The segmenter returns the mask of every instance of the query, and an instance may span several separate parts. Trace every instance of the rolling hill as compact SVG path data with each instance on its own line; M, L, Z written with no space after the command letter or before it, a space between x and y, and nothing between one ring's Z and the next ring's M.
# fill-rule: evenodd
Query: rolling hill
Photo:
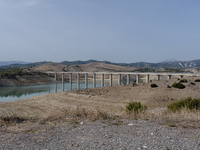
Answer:
M157 69L162 68L174 68L185 69L200 68L200 59L196 60L188 61L177 61L169 62L151 63L145 62L127 63L115 63L107 61L100 61L94 60L90 59L92 60L82 61L65 61L58 63L67 66L71 66L79 70L79 69L72 65L84 65L94 63L101 63L110 65L114 65L128 67L136 67L153 68ZM17 63L6 65L5 66L5 62L0 62L0 69L11 68L23 67L23 68L27 67L31 67L38 66L44 64L51 63L53 62L42 61L44 62L39 62L23 64ZM100 67L101 70L102 68L102 66L98 66ZM68 70L70 70L70 67L68 67Z
M37 66L30 68L33 71L58 71L63 72L61 71L70 72L94 72L96 71L107 72L111 71L116 72L125 71L123 72L130 71L128 72L136 70L137 68L134 67L120 66L109 64L107 64L99 62L94 62L92 63L76 65L65 65L57 63L48 63Z

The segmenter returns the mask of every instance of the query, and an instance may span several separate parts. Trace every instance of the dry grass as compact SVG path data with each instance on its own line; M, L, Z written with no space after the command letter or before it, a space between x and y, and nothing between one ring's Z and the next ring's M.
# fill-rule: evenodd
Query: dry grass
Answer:
M190 126L191 124L196 122L196 126L200 126L198 124L200 121L200 111L191 111L184 109L179 112L174 113L167 109L167 105L173 102L178 101L189 96L193 98L199 98L200 84L192 85L192 86L188 83L186 83L186 88L184 89L167 88L163 81L156 82L159 88L151 88L150 85L151 83L138 84L138 86L134 86L130 85L126 86L122 85L120 86L99 88L75 91L62 92L43 95L26 99L9 102L0 103L0 126L11 125L26 122L33 122L41 124L50 124L56 122L63 122L67 121L70 122L75 123L79 122L83 120L109 120L113 118L132 119L154 119L160 120L161 124L166 124L170 122L172 126L178 124L188 124L186 126ZM136 101L140 101L142 105L146 105L148 109L145 112L135 113L128 115L125 110L125 104L131 100ZM168 81L169 85L173 84L175 80L171 79L173 80Z
M11 126L13 125L26 123L29 124L31 123L32 125L33 126L33 123L43 125L49 125L66 122L70 123L73 127L75 127L82 121L87 120L91 121L102 120L106 121L106 120L111 124L115 125L119 125L120 119L135 119L152 120L159 121L161 125L166 125L170 127L177 127L177 126L185 128L197 128L199 127L200 117L200 111L194 110L183 109L179 112L173 112L170 110L166 108L166 109L154 111L150 110L143 111L136 113L126 113L125 109L122 109L117 112L110 111L106 109L103 109L91 107L71 107L71 108L64 110L60 111L59 115L57 112L53 113L47 113L46 116L40 117L30 117L19 115L18 117L17 115L4 117L0 117L0 125L3 126ZM34 127L28 128L30 127L26 127L24 131L29 131L36 130L36 128ZM110 120L115 120L114 122L110 122ZM114 119L118 118L118 120Z
M10 116L1 116L0 119L0 126L5 126L19 124L25 122L35 122L41 124L47 124L50 122L79 122L82 120L93 120L91 121L98 120L104 120L113 118L122 114L122 112L114 113L110 111L104 109L84 107L77 107L75 108L71 107L71 108L60 111L59 113L55 112L48 113L44 116L38 117L29 117L15 114ZM116 115L117 114L119 115Z

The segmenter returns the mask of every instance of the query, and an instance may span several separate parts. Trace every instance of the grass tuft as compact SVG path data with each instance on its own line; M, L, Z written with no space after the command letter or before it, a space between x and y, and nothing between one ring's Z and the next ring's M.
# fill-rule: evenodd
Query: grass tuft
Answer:
M138 113L146 110L147 108L147 106L141 104L141 102L133 102L131 99L131 101L127 103L125 107L126 107L126 112L129 114L133 112L136 114L138 114Z
M200 82L200 79L197 79L193 82Z
M180 82L188 82L187 79L181 79Z
M168 108L174 112L179 111L184 108L186 108L190 110L194 109L199 110L200 110L200 99L193 99L190 97L187 98L178 102L173 102L172 104L168 105Z
M152 89L153 88L158 87L157 84L151 84Z
M178 83L174 83L172 86L172 87L180 89L184 89L185 87L186 86L181 83L179 81Z
M171 88L171 86L167 85L167 88Z

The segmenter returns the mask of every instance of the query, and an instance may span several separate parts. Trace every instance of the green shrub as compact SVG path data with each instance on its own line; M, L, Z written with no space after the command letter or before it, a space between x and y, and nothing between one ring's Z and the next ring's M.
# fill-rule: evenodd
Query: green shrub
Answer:
M197 79L193 82L200 82L200 79Z
M171 88L171 86L167 85L167 88Z
M136 86L138 85L134 82L133 81L132 86Z
M179 111L183 108L186 108L191 110L193 109L200 110L200 99L193 99L190 97L187 98L178 102L173 102L172 104L168 105L168 108L174 112Z
M187 82L187 79L183 79L181 80L179 81L181 82Z
M195 83L191 82L192 85L195 85Z
M155 84L151 84L151 86L152 88L157 87L159 87Z
M185 85L181 84L183 83L177 82L179 83L175 83L171 86L175 88L184 89L185 87Z
M133 112L136 113L143 111L147 109L147 106L143 105L139 102L133 102L131 99L130 103L129 101L125 107L126 107L126 112L129 113Z

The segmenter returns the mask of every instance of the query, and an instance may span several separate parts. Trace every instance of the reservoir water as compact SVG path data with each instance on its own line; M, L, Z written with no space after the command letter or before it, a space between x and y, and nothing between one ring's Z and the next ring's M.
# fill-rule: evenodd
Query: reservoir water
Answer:
M63 83L65 84L59 83L55 84L41 85L33 86L15 87L0 87L0 102L15 101L13 100L29 98L34 96L38 96L44 94L60 92L65 91L73 90L77 90L77 83L72 83L71 85L68 83ZM80 83L79 89L85 89L85 85L84 83ZM90 82L88 82L88 88L93 88L93 84ZM100 83L97 82L96 87L100 87L101 86ZM105 86L108 86L109 84L105 82ZM116 84L118 84L114 82L114 86Z

